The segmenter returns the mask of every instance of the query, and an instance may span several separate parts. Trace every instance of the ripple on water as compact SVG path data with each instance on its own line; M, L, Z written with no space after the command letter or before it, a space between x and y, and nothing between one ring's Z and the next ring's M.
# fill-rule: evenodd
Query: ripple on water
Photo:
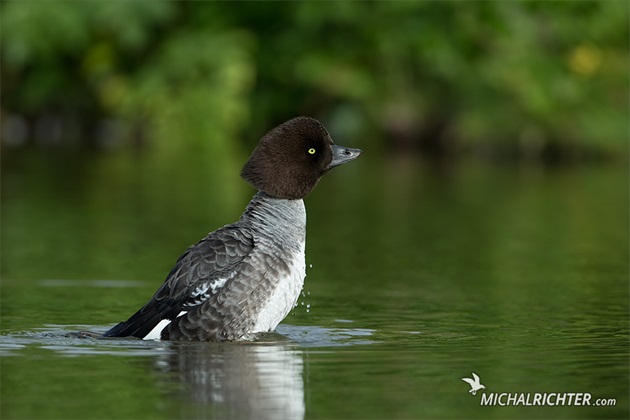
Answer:
M95 355L130 356L152 356L173 350L169 342L151 340L147 341L135 339L99 339L76 334L80 331L88 331L101 334L108 329L101 326L79 325L48 325L44 327L10 334L0 335L0 356L19 356L20 351L28 347L36 347L53 351L66 356ZM273 344L296 345L300 347L332 347L362 345L367 345L377 342L372 338L375 330L356 328L326 328L318 326L295 326L283 324L278 327L277 332L262 335L257 343L264 344Z

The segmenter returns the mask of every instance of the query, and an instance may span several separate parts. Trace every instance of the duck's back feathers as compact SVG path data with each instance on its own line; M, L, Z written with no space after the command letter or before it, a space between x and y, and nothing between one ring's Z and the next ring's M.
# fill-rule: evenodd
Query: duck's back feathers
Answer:
M243 262L254 247L254 239L251 231L238 223L225 227L213 232L194 246L192 246L180 257L163 284L148 303L126 321L118 324L104 334L105 337L116 337L161 338L162 331L170 322L196 308L207 301L229 282L233 280L236 274L242 267Z

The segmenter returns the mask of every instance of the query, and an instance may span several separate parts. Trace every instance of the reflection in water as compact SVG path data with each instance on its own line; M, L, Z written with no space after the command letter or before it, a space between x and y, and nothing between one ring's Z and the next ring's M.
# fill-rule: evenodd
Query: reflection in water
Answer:
M192 343L173 343L172 351L160 357L157 362L159 369L169 374L173 380L184 384L186 394L194 401L201 412L194 413L195 417L247 418L267 419L271 418L288 419L302 419L305 411L302 355L298 350L284 344Z
M96 376L100 386L130 395L128 401L137 402L137 398L145 398L157 413L167 411L167 417L193 418L280 419L302 419L305 415L305 376L303 359L307 348L316 349L373 344L376 331L367 329L327 328L316 326L295 326L280 324L277 333L264 334L257 343L222 343L149 341L133 339L94 339L109 328L104 326L47 324L43 327L15 333L0 334L0 355L4 363L4 379L22 377L21 363L30 367L34 359L40 363L37 377L46 393L37 395L54 395L55 406L62 411L77 404L76 394L64 393L63 399L53 392L59 388L59 373L68 380L65 386L74 387L76 379L92 384ZM100 393L101 403L110 409L115 400L120 418L136 418L135 405L127 405L106 393ZM141 387L136 379L140 377L150 379ZM54 355L42 358L41 350L51 351ZM148 376L147 369L157 370L162 374ZM14 374L6 375L7 367L13 367ZM85 405L90 406L89 397L85 399ZM354 321L340 320L344 325ZM91 395L87 387L84 395ZM142 414L149 413L142 407ZM163 398L165 388L168 395ZM50 364L42 367L41 362Z

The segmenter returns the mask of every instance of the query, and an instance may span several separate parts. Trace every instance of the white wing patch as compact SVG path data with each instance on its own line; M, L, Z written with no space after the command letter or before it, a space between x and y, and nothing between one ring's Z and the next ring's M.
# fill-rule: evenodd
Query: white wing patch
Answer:
M184 307L188 308L200 305L207 300L213 295L216 294L219 289L224 286L226 282L236 276L237 272L233 270L229 275L225 277L219 278L211 282L206 281L196 287L193 291L190 296L192 300L187 302Z
M203 296L207 291L210 286L209 282L205 282L200 285L191 293L191 298L195 298L201 295Z
M163 319L142 339L145 340L161 340L161 331L173 321L169 319ZM181 311L176 318L178 318L183 315L187 313L187 311Z
M232 271L228 276L224 278L220 278L216 280L210 284L210 287L212 294L215 294L218 289L224 286L227 281L235 277L237 273L235 272L237 271Z

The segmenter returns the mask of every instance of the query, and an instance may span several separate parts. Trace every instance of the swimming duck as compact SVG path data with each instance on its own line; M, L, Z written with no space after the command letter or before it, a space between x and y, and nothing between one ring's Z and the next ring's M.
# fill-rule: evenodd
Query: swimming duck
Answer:
M361 154L361 150L336 145L323 125L315 119L307 117L297 117L278 126L263 136L242 170L241 176L258 190L249 203L239 220L214 231L184 252L150 301L127 320L116 325L105 333L103 337L135 337L145 339L178 340L229 341L252 340L257 333L273 331L297 303L305 278L306 211L303 200L330 169L353 160Z

